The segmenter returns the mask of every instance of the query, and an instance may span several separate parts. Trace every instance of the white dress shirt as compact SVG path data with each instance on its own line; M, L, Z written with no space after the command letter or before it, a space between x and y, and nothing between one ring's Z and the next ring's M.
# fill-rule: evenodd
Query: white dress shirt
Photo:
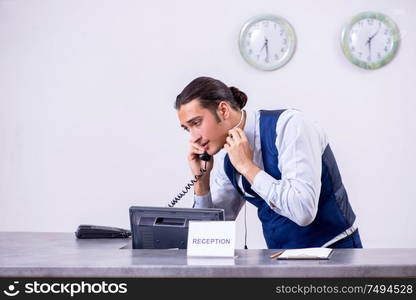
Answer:
M281 179L277 180L264 171L261 149L260 130L259 126L260 112L248 112L244 129L253 153L253 161L261 170L255 177L251 189L267 202L271 209L277 213L288 218L300 226L307 226L314 220L317 212L321 186L322 156L328 142L326 134L318 125L307 118L302 112L292 109L288 109L281 114L276 125L276 145L278 152L278 168L281 173ZM235 220L245 200L236 190L225 173L224 168L224 158L226 154L226 150L222 150L214 157L214 166L211 173L210 186L210 192L203 196L194 196L195 203L194 207L198 208L205 207L218 207L224 209L226 219ZM321 246L323 247L330 245L354 232L356 228L355 223L353 226ZM241 190L245 192L242 183L242 176L237 174L238 183Z

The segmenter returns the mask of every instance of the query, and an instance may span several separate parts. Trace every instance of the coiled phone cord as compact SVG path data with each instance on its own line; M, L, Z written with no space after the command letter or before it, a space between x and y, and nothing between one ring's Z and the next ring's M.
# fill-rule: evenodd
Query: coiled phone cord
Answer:
M190 183L188 183L180 193L168 204L168 207L174 207L177 203L191 188L204 174L207 170L207 161L205 161L204 168L200 168L200 170L201 174L197 175L196 174L194 179L191 179Z

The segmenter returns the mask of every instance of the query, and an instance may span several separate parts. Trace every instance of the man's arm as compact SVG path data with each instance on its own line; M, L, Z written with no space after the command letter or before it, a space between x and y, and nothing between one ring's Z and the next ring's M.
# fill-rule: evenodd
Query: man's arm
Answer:
M277 180L261 169L255 176L251 188L265 200L274 211L290 219L301 226L307 226L313 221L317 213L321 184L322 153L326 143L326 137L314 123L304 117L302 113L294 111L290 111L285 115L281 115L276 128L277 134L276 146L278 150L279 159L279 163L278 167L282 175L281 180Z

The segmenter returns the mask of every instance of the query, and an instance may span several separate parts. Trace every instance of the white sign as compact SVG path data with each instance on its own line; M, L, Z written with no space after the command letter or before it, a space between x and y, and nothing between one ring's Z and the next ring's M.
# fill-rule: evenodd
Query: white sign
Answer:
M190 221L188 234L187 253L188 256L200 256L233 257L235 248L235 221Z

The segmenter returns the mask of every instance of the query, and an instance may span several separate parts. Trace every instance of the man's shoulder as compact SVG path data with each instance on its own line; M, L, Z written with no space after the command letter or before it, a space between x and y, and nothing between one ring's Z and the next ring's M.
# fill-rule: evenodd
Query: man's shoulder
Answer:
M304 113L300 110L295 108L281 108L279 109L261 109L256 111L257 114L266 113L271 113L276 112L276 113L280 112L280 115L289 115L302 114Z
M306 117L305 114L301 111L297 109L293 108L288 108L286 109L266 110L261 110L257 111L257 115L261 115L261 113L276 112L280 111L278 122L282 124L282 123L286 123L293 120L294 122L298 122L303 120L307 118Z
M318 122L317 122L311 118L305 113L297 109L287 109L280 117L278 121L276 130L284 133L291 132L290 134L295 136L295 135L299 134L302 136L307 136L309 139L313 136L317 137L321 142L321 143L324 148L328 143L328 139L325 132Z

